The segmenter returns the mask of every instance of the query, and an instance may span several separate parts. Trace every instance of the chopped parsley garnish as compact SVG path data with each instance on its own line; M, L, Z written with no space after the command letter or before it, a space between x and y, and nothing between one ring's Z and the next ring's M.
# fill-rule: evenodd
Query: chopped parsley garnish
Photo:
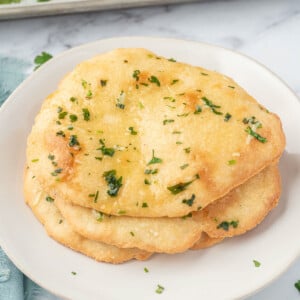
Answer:
M44 199L48 202L53 202L54 200L52 197L48 196Z
M141 72L139 71L141 70L134 70L132 77L136 79L136 81L139 81L139 76Z
M134 232L130 231L132 232L130 232L131 236L135 236Z
M144 173L147 174L157 174L158 173L158 169L146 169Z
M181 134L181 132L179 131L173 131L172 134Z
M70 116L69 114L70 121L73 122L77 121L78 118L77 115L71 114Z
M177 146L178 145L183 144L182 142L178 141L176 141Z
M144 267L144 272L147 273L149 272L148 268Z
M65 117L68 113L64 111L60 112L59 111L58 118L60 119L64 119Z
M234 89L236 88L233 86L228 85L229 88Z
M186 117L190 114L188 113L185 113L181 114L177 114L178 117Z
M89 121L90 119L90 113L88 109L87 108L83 108L82 110L83 116L85 121Z
M260 142L262 143L266 143L267 141L267 139L251 129L252 128L248 126L245 130L248 134L252 136Z
M186 153L190 153L191 152L191 148L189 146L188 148L184 148L184 150Z
M236 164L236 160L229 160L228 163L228 165L235 165Z
M98 160L102 161L104 159L101 157L95 157L96 160Z
M154 291L158 294L162 294L165 288L162 286L158 284L157 287L156 291Z
M237 228L238 226L239 221L238 223L238 221L234 221L228 222L229 221L224 221L220 223L217 227L217 229L222 229L226 231L228 231L231 225L233 228Z
M87 90L89 91L87 92L86 97L87 99L91 99L93 95L91 90Z
M192 212L189 213L181 218L184 220L188 218L191 218L192 216Z
M136 132L132 126L128 128L130 132L131 135L137 135L137 130Z
M119 210L118 213L119 215L123 215L127 213L126 212L125 210Z
M94 198L94 203L97 203L98 198L99 194L99 191L97 190L95 195Z
M163 125L167 125L166 124L174 122L174 120L172 119L167 119L163 120Z
M36 159L32 159L31 162L38 162L39 160L37 157Z
M253 117L245 118L244 118L242 122L245 124L249 124L249 123L253 125L256 125L256 128L262 128L262 126L261 122L257 120L255 116L251 116Z
M150 85L146 83L140 83L140 85L146 86L146 87Z
M75 97L70 97L70 101L73 102L77 101L77 98Z
M61 130L57 132L56 131L56 136L60 136L65 137L65 133Z
M187 187L197 179L199 179L200 178L198 174L197 174L193 180L186 182L181 182L172 186L167 187L168 190L173 194L174 194L174 195L179 193L185 190L186 190Z
M81 83L83 88L86 89L88 85L88 84L86 80L82 80Z
M117 107L121 109L124 109L125 107L124 101L125 99L125 95L124 91L121 91L120 95L119 96L116 101L117 101L116 106Z
M155 164L160 163L162 163L162 159L154 156L154 150L152 150L152 158L148 163L147 165Z
M157 77L153 76L152 76L148 78L148 81L155 84L159 87L160 87L160 82Z
M169 58L168 61L172 62L176 62L177 61L173 58Z
M76 274L77 276L77 273L73 271L70 273L75 276Z
M96 219L98 222L102 222L104 218L104 213L103 213L99 211L94 210ZM94 194L93 195L94 197Z
M71 135L69 139L69 146L72 147L77 148L81 145L80 144L77 139L77 136L75 135Z
M142 204L142 208L147 208L148 206L147 202L143 202Z
M100 83L102 87L105 87L107 84L107 80L100 80Z
M48 53L43 51L41 54L36 56L34 60L34 62L36 65L34 69L35 70L36 70L42 65L48 61L53 57L52 55ZM13 0L15 1L13 2L21 2L19 1Z
M195 108L194 114L200 114L202 111L202 109L200 105L196 105L196 110Z
M52 176L56 176L61 173L63 169L61 168L59 168L55 170L51 173Z
M228 113L226 113L224 119L225 122L227 122L231 119L232 115Z
M107 190L107 194L112 197L118 196L117 195L119 190L122 186L122 176L118 178L116 176L116 170L111 170L103 173L103 176L108 185L109 189Z
M63 222L63 220L61 218L59 221L59 224L62 224Z
M179 80L180 79L175 79L171 82L171 86L172 85L176 84Z
M189 165L190 164L185 164L181 166L180 165L180 169L182 169L182 170L188 167Z
M211 111L216 114L218 115L222 115L223 113L219 111L215 110L222 107L221 106L213 104L212 101L211 101L205 97L200 98L202 99L205 104L209 107L210 107Z
M162 98L165 100L170 100L172 102L176 102L176 99L172 97L166 96Z
M300 280L298 280L294 285L296 289L300 292Z
M97 149L97 150L101 150L102 154L108 156L112 157L113 156L115 152L114 148L107 148L105 145L104 140L100 139L99 141L102 146L100 146L102 147Z
M205 76L209 76L208 75L207 73L201 72L201 75Z
M151 185L151 183L148 179L144 179L144 184L147 185Z
M53 161L55 158L55 156L51 154L49 154L48 157L49 160Z
M259 261L255 260L253 260L254 266L256 267L260 267L261 265L261 263Z
M143 103L139 101L139 107L140 109L144 109L144 107Z
M192 198L187 199L183 199L182 202L183 203L191 207L193 204L195 199L195 195L193 193L191 197Z

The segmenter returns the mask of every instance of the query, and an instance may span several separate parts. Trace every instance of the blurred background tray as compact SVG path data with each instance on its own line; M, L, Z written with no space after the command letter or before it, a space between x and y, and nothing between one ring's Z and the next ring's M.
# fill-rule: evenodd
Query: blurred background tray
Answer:
M21 18L37 16L53 15L62 14L82 12L124 8L133 7L137 7L155 5L159 5L177 3L197 2L190 0L0 0L0 20L6 19Z

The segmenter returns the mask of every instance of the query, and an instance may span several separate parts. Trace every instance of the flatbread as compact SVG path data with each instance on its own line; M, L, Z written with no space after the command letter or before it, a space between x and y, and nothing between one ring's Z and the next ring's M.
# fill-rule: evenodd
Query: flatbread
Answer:
M161 57L144 49L118 49L111 52L99 55L80 64L62 80L57 90L44 101L28 139L27 154L27 164L45 188L49 189L54 188L63 199L78 205L95 209L108 214L144 217L180 217L208 205L259 172L280 156L285 146L285 139L279 118L265 109L231 79L219 73L192 66ZM183 199L189 199L195 197L192 207L183 203ZM143 208L143 203L147 203L147 208Z
M234 190L229 194L211 204L202 210L184 218L141 218L121 216L108 216L94 210L82 207L66 202L61 198L53 194L55 204L72 227L77 232L89 239L96 240L115 245L122 248L135 247L152 252L158 252L173 253L182 252L193 246L199 239L198 246L194 246L199 248L206 244L211 243L203 240L203 232L207 233L212 241L235 235L241 234L253 228L263 220L263 219L277 203L280 195L280 179L277 165L272 165Z
M201 236L197 242L189 249L194 250L198 250L208 248L213 246L223 241L224 238L213 238L209 236L209 235L204 232L201 235Z
M58 242L72 249L88 256L98 261L118 264L132 259L145 260L151 256L151 253L137 249L120 249L114 246L86 239L74 231L66 219L65 220L56 207L53 202L48 202L44 193L39 190L36 179L31 176L30 172L25 172L25 183L24 187L25 201L30 207L37 218L44 226L49 236Z

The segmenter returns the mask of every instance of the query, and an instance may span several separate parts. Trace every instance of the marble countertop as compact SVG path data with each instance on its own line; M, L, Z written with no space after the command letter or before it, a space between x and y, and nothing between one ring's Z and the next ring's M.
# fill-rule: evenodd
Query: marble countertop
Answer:
M5 21L0 22L0 101L6 98L8 93L15 87L3 84L3 78L9 76L18 69L18 76L16 80L20 82L33 70L33 58L42 51L46 51L54 55L74 46L104 38L120 36L149 36L170 37L205 42L236 50L252 57L268 67L283 79L296 93L300 96L300 82L299 78L300 62L300 0L294 0L239 0L217 1L212 0L193 3L121 10L29 19ZM249 299L253 300L272 299L299 299L299 294L293 284L300 279L300 260L298 260L278 279L270 285Z

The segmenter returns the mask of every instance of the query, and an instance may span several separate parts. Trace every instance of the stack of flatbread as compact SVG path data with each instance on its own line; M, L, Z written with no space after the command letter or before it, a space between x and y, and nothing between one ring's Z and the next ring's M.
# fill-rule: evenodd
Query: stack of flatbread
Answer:
M242 234L258 225L276 205L280 196L280 177L277 164L285 145L285 139L279 118L261 105L231 79L219 73L177 62L172 58L164 58L144 49L119 49L97 56L80 64L62 80L57 90L44 101L28 139L24 188L26 201L49 235L60 243L100 261L118 263L133 259L147 259L153 253L177 253L192 249L206 248L227 238Z

